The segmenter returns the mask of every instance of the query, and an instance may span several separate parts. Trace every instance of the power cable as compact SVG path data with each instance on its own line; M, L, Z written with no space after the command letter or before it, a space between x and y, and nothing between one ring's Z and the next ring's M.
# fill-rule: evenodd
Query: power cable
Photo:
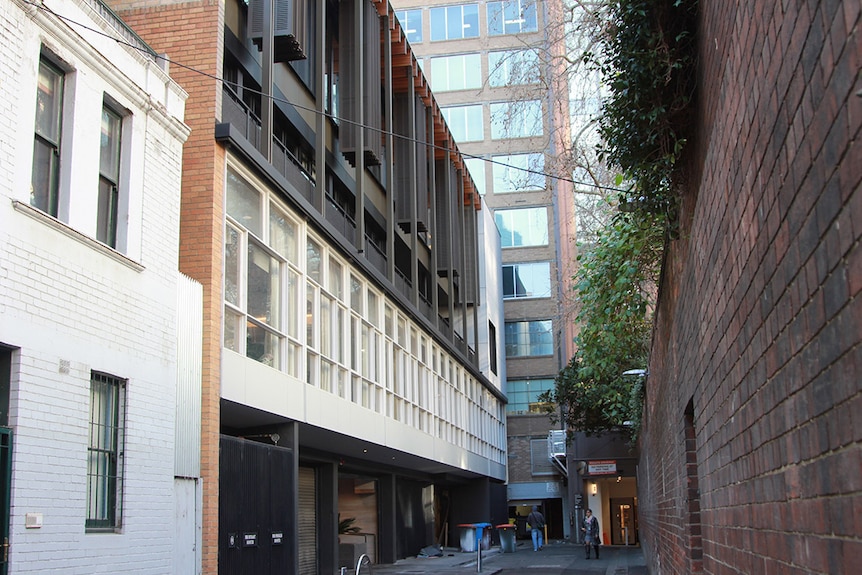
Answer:
M266 94L261 91L252 89L218 76L181 63L161 54L154 54L148 50L62 15L58 14L44 4L28 0L19 0L23 3L44 11L67 23L81 28L110 39L120 44L144 53L148 56L211 79L234 88L241 88L245 91L303 110L326 117L339 124L346 123L364 129L412 143L426 146L443 151L451 151L450 148L420 140L343 118L327 112L304 106L276 96ZM578 186L583 186L627 194L630 190L589 182L583 182L562 176L524 167L515 166L496 160L467 153L457 149L462 157L474 159L512 169L569 183ZM507 154L511 156L520 154Z

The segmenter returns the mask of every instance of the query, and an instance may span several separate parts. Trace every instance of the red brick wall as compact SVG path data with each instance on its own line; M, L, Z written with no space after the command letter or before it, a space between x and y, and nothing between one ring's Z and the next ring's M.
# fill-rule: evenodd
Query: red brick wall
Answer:
M191 134L184 147L179 270L203 284L204 326L202 380L202 432L201 475L203 483L203 574L216 574L218 570L218 459L222 293L223 192L224 150L214 140L214 128L220 104L222 85L213 78L222 76L224 4L210 0L167 4L160 0L138 1L108 0L111 6L156 52L165 54L173 63L169 64L170 75L189 93L185 111L185 123L191 127Z
M855 573L862 569L862 255L859 244L862 233L862 96L862 22L860 1L763 1L723 2L700 0L698 117L684 205L681 237L671 246L661 287L641 447L639 515L642 540L652 573L754 574L759 573Z

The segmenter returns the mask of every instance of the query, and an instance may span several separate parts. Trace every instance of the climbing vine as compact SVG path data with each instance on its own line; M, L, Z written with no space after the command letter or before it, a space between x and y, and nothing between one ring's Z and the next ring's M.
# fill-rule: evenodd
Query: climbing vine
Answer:
M593 433L626 428L634 440L639 431L644 393L644 377L623 374L629 370L646 368L648 361L652 318L664 246L669 234L675 233L679 194L680 160L688 135L694 91L696 0L608 0L597 15L596 51L586 53L584 60L601 74L608 94L598 121L601 140L598 150L601 161L619 170L617 185L626 186L614 203L617 211L610 225L599 233L596 243L579 257L580 267L575 279L579 306L575 356L557 377L555 388L539 399L560 406L568 428Z

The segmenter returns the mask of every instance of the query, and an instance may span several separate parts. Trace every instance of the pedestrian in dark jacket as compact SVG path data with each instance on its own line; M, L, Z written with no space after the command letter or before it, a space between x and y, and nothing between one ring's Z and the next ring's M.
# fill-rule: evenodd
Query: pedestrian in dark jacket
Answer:
M530 526L534 551L540 551L543 547L543 533L545 525L545 519L542 513L538 511L538 507L533 505L531 513L527 516L527 521Z
M592 546L595 551L595 556L597 560L599 558L600 532L598 521L592 514L591 509L587 509L582 530L585 534L584 543L585 543L586 559L590 559L590 547Z

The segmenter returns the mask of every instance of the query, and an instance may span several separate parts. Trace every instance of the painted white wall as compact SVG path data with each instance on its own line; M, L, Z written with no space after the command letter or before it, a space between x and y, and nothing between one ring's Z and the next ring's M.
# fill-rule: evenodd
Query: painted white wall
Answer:
M14 434L10 555L10 573L90 574L131 572L158 575L172 572L175 528L174 437L176 366L176 307L180 177L182 145L189 132L182 122L185 94L154 62L108 38L69 23L74 21L119 37L105 21L95 19L87 1L49 0L44 4L68 21L40 8L12 0L0 13L0 188L0 342L14 347L10 418ZM90 371L97 370L128 379L127 394L123 528L117 533L85 533ZM62 204L58 221L29 207L37 75L41 48L50 49L68 68L64 109L61 176ZM99 127L104 93L131 112L123 133L124 154L122 183L128 195L124 229L117 251L95 242L95 203L98 177ZM23 517L30 512L43 514L43 526L26 530Z
M499 389L505 393L506 372L505 337L505 326L502 277L502 259L499 233L492 210L486 205L483 197L481 210L477 215L479 251L479 284L481 305L479 309L479 351L480 371ZM495 374L490 368L489 320L496 328L497 369Z

